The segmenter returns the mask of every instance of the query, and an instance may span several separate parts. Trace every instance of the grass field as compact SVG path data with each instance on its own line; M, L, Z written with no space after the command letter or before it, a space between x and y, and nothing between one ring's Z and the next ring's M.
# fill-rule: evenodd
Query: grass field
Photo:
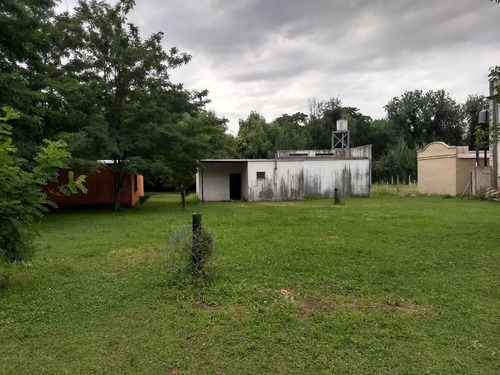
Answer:
M44 218L36 245L36 256L30 264L14 266L9 277L0 278L0 374L433 374L500 374L500 205L492 202L424 196L409 198L379 192L368 199L346 199L344 205L334 206L331 200L307 200L300 202L196 204L192 199L183 211L177 195L156 195L142 208L115 213L100 211L54 213ZM166 273L164 247L167 239L179 225L190 222L192 212L200 212L217 237L217 251L204 282L178 281Z

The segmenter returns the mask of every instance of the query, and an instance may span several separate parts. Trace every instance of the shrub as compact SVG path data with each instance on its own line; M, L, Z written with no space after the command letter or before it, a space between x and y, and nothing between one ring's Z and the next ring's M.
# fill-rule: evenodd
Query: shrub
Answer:
M0 258L0 262L9 263L29 259L32 253L32 240L35 233L33 226L47 209L46 205L56 205L46 199L45 195L40 187L50 181L56 181L60 170L66 167L65 159L70 156L63 141L46 141L34 158L34 165L28 165L27 161L17 157L17 150L12 143L11 134L11 127L5 122L19 116L16 112L8 108L3 108L4 116L0 118ZM79 190L86 191L84 184L85 176L80 176L75 181L70 171L68 184L59 188L62 193L68 195Z
M138 203L139 205L143 205L144 203L148 202L151 197L151 195L146 194L148 195L139 196L139 200Z
M184 226L174 232L174 233L169 239L166 246L167 266L167 270L170 276L178 277L185 279L191 276L197 277L205 274L207 264L213 256L215 249L215 236L211 230L205 226L194 232L191 225Z

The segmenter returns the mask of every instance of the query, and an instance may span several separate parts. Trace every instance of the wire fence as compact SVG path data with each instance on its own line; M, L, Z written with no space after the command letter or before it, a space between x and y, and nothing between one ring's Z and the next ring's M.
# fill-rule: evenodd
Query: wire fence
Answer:
M183 225L173 232L167 241L165 249L165 264L167 272L171 275L184 276L192 275L193 276L204 274L206 265L213 256L216 248L216 239L212 230L207 226L201 226L194 228L190 225Z

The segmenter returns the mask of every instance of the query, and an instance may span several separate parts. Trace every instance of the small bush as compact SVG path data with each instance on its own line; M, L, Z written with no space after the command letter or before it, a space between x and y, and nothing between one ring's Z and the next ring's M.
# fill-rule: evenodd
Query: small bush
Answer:
M145 194L147 195L139 196L138 206L139 205L143 205L144 203L148 202L151 197L151 195Z
M215 235L208 227L204 226L197 231L193 232L192 226L183 226L172 235L168 241L166 247L166 256L167 270L170 276L178 276L185 278L192 276L196 277L205 274L207 264L213 256L215 249Z

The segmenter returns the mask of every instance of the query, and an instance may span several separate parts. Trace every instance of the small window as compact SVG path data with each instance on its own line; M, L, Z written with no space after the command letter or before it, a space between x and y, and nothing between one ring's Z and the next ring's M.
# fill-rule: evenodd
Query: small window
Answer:
M265 179L265 172L257 172L257 179Z

